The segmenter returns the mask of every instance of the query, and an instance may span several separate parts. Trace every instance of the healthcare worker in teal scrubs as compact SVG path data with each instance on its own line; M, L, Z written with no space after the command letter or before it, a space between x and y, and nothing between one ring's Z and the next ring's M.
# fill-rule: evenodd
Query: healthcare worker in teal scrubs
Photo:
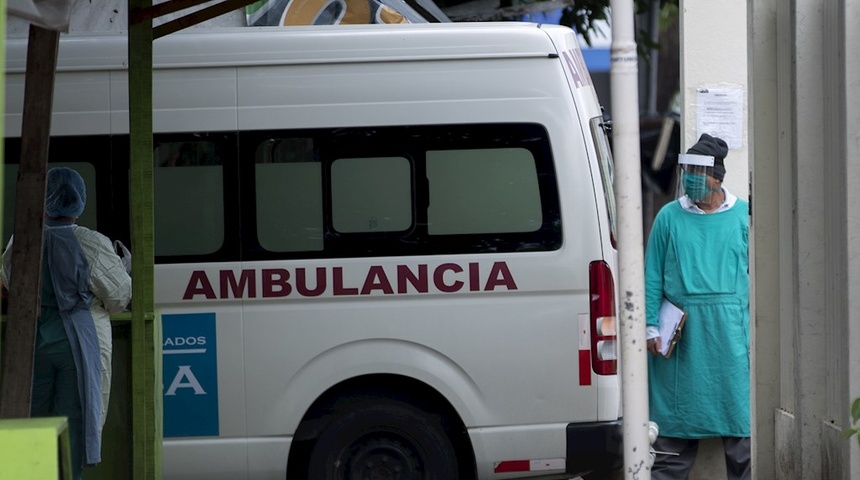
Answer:
M679 157L683 194L660 210L654 221L646 249L645 279L648 346L650 418L659 425L659 436L653 447L658 452L651 479L686 479L692 468L700 439L720 437L723 442L728 479L750 479L749 296L748 254L749 203L732 195L722 184L726 171L724 160L729 150L723 140L704 133L695 145ZM660 337L658 312L665 298L688 314L681 338L668 358L661 354L661 347L668 339Z
M84 180L74 169L60 167L49 170L46 181L45 218L41 286L41 307L37 328L30 416L63 416L68 418L71 448L73 479L80 480L83 467L97 465L101 459L101 434L107 398L102 390L103 378L106 374L103 364L105 350L110 357L110 327L108 314L122 312L131 299L131 280L108 238L102 234L75 224L85 207L86 191ZM2 279L6 285L15 278L11 271L11 240L3 255Z

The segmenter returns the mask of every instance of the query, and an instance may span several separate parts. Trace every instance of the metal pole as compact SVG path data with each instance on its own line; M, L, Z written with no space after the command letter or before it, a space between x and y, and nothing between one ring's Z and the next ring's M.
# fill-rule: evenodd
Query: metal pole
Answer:
M619 314L620 324L624 455L625 479L649 480L651 463L648 433L649 415L645 334L643 230L639 141L638 60L634 35L634 0L611 0L612 26L611 67L610 71L613 127L613 148L616 161L616 202L618 210L621 307Z

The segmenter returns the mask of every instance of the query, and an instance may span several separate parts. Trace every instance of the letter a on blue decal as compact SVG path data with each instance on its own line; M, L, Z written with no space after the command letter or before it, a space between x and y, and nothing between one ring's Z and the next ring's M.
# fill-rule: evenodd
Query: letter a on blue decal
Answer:
M163 403L164 437L182 437L215 436L219 435L216 334L215 313L162 315L163 344L163 379L164 389ZM195 338L195 342L176 342L177 338Z

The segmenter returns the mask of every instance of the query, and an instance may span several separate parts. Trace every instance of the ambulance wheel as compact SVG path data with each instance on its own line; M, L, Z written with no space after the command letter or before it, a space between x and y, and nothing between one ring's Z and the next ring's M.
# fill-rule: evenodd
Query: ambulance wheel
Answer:
M406 403L391 399L374 397L362 399L360 403L335 413L334 418L323 431L313 447L308 464L308 479L319 480L453 480L458 478L456 454L450 440L443 427L441 416L425 412Z

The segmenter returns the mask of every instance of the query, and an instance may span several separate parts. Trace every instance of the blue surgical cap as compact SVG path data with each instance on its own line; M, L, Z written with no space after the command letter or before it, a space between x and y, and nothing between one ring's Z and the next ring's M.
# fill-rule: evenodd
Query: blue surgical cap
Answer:
M64 167L57 167L49 170L47 174L45 209L46 215L50 218L64 217L79 218L83 211L86 203L86 187L83 179L78 172L70 168Z

